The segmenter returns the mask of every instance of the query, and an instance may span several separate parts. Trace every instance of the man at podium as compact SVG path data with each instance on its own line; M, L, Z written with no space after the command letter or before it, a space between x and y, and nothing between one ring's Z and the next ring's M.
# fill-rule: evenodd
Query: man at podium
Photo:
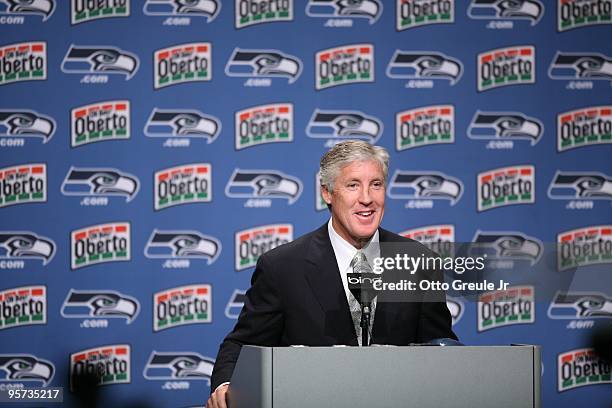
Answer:
M291 242L271 250L259 258L244 305L234 329L226 337L220 347L211 379L211 395L207 404L208 408L226 407L226 396L234 367L238 358L242 345L277 346L301 345L314 346L330 346L335 345L364 346L361 322L362 308L349 289L347 273L371 269L372 261L380 255L381 244L407 242L429 251L413 241L380 228L384 210L389 155L385 149L362 141L345 141L336 145L321 158L320 169L322 195L331 212L330 220L318 229ZM451 328L451 317L444 301L414 302L377 302L375 298L371 305L371 323L368 330L369 343L399 345L425 342L438 338L456 338Z

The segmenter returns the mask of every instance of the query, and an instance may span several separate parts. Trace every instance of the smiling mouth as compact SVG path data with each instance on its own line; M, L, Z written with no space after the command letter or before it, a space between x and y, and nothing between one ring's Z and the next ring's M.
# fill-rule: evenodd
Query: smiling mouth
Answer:
M371 217L375 212L374 210L367 210L369 211L364 211L356 212L355 215L362 219L367 219Z

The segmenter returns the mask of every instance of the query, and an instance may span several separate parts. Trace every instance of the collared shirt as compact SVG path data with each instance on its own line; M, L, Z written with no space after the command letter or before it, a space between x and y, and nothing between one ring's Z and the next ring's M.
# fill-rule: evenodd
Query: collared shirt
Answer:
M359 250L349 243L336 232L333 227L331 217L328 224L328 232L334 252L347 300L349 306L353 297L348 287L347 273L353 272L350 265L353 258ZM380 256L380 251L379 232L378 229L362 250L370 266L372 266L374 259ZM372 308L371 319L374 319L376 307L376 297L372 303ZM371 333L373 324L368 331Z

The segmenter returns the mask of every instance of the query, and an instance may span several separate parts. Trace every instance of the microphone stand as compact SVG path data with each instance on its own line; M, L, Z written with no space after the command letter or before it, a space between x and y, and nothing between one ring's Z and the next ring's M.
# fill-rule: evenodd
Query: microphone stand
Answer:
M371 302L364 302L361 306L362 311L360 325L362 329L362 347L369 346L369 328L370 324Z

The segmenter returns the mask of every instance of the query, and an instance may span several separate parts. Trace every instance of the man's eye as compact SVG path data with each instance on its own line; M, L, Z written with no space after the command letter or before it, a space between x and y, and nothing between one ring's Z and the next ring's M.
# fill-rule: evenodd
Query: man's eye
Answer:
M358 184L356 183L349 183L347 186L347 188L353 190L357 188L358 186Z
M381 182L375 182L372 184L372 188L377 189L377 190L383 188L383 183Z

